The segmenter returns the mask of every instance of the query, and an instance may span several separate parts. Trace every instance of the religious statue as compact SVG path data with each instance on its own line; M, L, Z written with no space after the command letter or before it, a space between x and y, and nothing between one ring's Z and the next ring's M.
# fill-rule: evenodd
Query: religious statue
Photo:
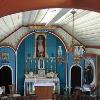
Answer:
M40 68L43 68L43 59L40 59Z
M88 84L92 83L93 79L93 70L91 66L91 64L89 64L86 69L85 72L86 70L86 77L85 75L86 81L85 80L86 84Z
M85 69L84 70L84 78L85 84L89 84L90 85L92 83L93 79L93 73L94 75L93 70L92 64L88 62L86 65Z
M36 53L37 51L36 56L38 57L43 56L41 57L45 57L45 37L43 35L39 35L37 38L36 47Z

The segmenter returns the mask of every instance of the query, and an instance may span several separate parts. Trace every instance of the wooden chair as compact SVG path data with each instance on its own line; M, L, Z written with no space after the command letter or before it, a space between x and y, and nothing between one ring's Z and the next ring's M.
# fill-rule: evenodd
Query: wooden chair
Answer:
M2 95L5 95L5 86L1 86L1 88L3 91Z
M15 84L11 84L13 85L9 85L10 94L12 94L10 95L16 94L16 89Z

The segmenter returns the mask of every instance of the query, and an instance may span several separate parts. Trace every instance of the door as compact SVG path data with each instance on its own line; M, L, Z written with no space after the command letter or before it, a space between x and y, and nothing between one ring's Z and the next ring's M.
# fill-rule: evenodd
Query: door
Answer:
M81 86L81 68L78 66L73 66L71 70L71 85L72 89L71 87L71 94L76 86L82 87Z
M0 71L0 86L5 86L5 93L8 94L10 93L8 85L11 85L12 83L12 74L11 69L7 66L5 66L1 68Z

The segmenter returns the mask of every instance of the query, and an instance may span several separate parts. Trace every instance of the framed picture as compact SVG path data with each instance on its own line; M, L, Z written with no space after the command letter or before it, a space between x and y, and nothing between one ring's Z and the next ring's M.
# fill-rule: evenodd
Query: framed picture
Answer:
M7 52L2 52L2 63L8 63L9 57L9 53Z

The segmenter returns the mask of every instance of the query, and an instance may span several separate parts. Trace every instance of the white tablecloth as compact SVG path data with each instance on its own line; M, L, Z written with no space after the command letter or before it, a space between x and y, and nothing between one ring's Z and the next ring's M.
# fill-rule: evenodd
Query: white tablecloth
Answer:
M60 83L59 78L25 78L24 85L24 94L26 94L27 90L30 94L31 92L29 91L34 91L35 90L35 86L53 86L54 88L53 87L54 91L58 91L56 92L60 93Z

